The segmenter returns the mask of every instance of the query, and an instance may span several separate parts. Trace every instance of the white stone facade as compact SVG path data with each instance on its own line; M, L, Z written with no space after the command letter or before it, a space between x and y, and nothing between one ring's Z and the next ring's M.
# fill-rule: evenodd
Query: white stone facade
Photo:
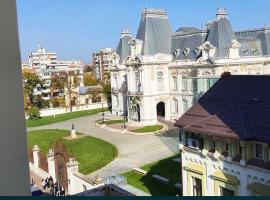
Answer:
M139 121L143 124L148 125L156 124L158 120L158 115L162 115L166 120L176 120L186 111L219 79L224 72L229 72L233 75L261 75L270 74L270 56L266 53L259 54L260 48L256 49L246 49L234 38L242 36L245 38L248 32L231 33L227 38L226 44L216 44L217 47L210 42L213 40L202 39L212 32L217 32L215 36L217 40L222 40L223 36L218 34L222 31L227 32L223 30L216 31L213 26L208 24L206 28L202 30L191 28L184 28L172 35L167 36L172 38L171 43L171 54L165 53L145 54L145 48L151 46L155 40L157 44L156 35L150 34L149 37L154 37L153 41L141 40L136 38L130 39L125 48L129 50L129 56L122 58L119 52L114 61L111 68L112 102L113 114L124 115L128 114L128 119L132 121ZM225 10L219 9L217 15L215 22L217 28L219 23L226 29L231 30L227 15ZM154 18L162 24L165 18L160 19L160 13L151 9L151 15L147 9L143 14L143 18L141 22ZM185 45L190 45L190 48L174 49L181 42ZM254 30L251 34L259 32L264 34L268 33L266 29ZM197 37L202 37L196 44L192 44L194 35ZM145 27L141 30L139 26L138 34L143 31L147 32ZM162 33L163 26L156 26L155 29L159 28ZM248 50L249 54L241 55ZM123 44L123 39L121 39L119 44ZM163 38L165 43L169 40ZM264 46L270 45L262 42ZM184 32L188 29L189 32ZM185 43L185 40L190 41ZM160 47L160 44L155 45Z
M214 175L217 172L221 172L229 175L237 180L238 182L236 185L227 183L226 187L233 190L236 196L243 196L260 195L248 187L254 183L258 183L264 185L270 185L270 171L260 168L254 166L246 165L241 165L240 163L224 160L215 159L213 156L205 155L201 152L196 154L191 152L186 151L182 151L182 169L183 196L193 196L192 189L192 179L191 181L193 175L188 175L191 174L193 170L196 171L196 168L192 169L187 167L191 164L198 169L201 167L202 171L198 173L199 170L193 174L200 174L202 182L203 189L202 194L204 196L221 196L220 192L215 186L218 182Z

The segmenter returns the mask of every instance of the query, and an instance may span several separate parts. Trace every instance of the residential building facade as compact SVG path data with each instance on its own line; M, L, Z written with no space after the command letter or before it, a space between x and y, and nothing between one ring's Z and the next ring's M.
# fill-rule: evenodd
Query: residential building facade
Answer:
M184 196L246 196L255 195L270 196L270 130L269 126L270 118L270 99L267 93L268 90L266 86L270 83L270 76L229 76L222 78L196 103L176 122L176 126L178 126L180 131L180 146L182 162L182 187Z
M106 74L106 72L109 72L111 66L114 58L115 52L112 48L104 48L106 49L102 49L98 52L93 53L93 64L95 67L96 75L98 80L103 81L104 81Z
M128 115L129 121L138 121L143 124L148 125L156 124L159 116L172 121L176 120L188 110L220 77L225 72L230 72L231 74L238 75L250 74L254 75L265 74L270 74L270 28L266 27L258 29L235 32L232 27L227 12L223 9L218 9L216 16L213 22L208 23L201 29L190 27L181 27L174 34L171 27L165 10L157 9L143 9L141 20L136 37L133 37L131 33L124 31L121 36L114 61L111 68L112 101L113 113L120 115Z
M62 73L65 73L72 74L76 75L82 79L84 68L84 64L80 61L59 61L57 58L57 54L53 52L46 52L46 50L42 47L40 45L36 52L30 53L28 57L28 63L26 64L22 64L22 68L30 70L29 69L38 75L41 79L44 82L43 87L39 86L36 87L35 91L35 95L42 95L43 100L49 100L54 97L63 96L64 96L64 94L58 91L52 92L50 88L51 86L51 77L54 75L58 75Z

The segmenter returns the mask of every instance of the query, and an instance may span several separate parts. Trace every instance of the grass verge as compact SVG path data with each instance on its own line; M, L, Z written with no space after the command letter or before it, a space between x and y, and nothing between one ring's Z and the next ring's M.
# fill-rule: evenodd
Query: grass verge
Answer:
M158 131L163 129L163 126L161 125L157 125L153 126L148 126L141 128L133 130L132 131L132 132L139 133L146 133Z
M74 155L76 159L80 164L79 166L79 170L81 173L86 175L95 171L103 167L108 164L116 158L118 154L117 148L113 145L105 141L92 137L88 136L80 138L73 140L66 140L62 138L70 135L70 131L60 130L40 130L38 131L32 131L28 133L28 148L32 148L34 145L38 145L44 155L48 153L49 149L53 147L56 141L62 140L66 146L67 150L70 155Z
M43 117L37 120L29 120L31 119L26 120L26 123L27 127L34 127L47 125L64 121L81 117L92 115L105 111L108 111L107 107L106 109L98 109L82 111L67 113L57 115L56 114L54 119L54 116L49 116Z
M180 163L173 161L174 158L178 158L180 156L179 154L172 157L149 164L142 167L140 167L144 170L148 172L147 175L144 176L133 171L123 174L127 179L128 183L129 184L137 188L154 196L170 196L181 195L179 191L176 190L174 184L183 182L181 180L181 168ZM164 177L170 179L170 184L168 185L164 185L158 182L152 178L152 175L159 175Z

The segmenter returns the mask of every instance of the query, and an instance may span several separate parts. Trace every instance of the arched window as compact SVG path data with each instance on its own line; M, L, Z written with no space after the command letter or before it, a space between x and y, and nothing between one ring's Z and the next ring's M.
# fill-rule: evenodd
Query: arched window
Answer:
M173 85L172 89L173 91L177 91L178 90L177 83L177 76L174 75L173 78Z
M173 99L173 113L178 113L178 100L177 99Z
M182 78L182 91L187 91L187 81L189 81L185 78Z
M157 75L157 87L158 91L164 91L164 77L163 72L158 72Z

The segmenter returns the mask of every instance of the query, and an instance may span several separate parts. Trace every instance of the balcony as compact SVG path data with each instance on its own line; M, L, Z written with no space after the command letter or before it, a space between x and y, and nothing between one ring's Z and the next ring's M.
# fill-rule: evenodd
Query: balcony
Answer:
M142 96L145 94L141 91L128 91L127 94L129 96Z

